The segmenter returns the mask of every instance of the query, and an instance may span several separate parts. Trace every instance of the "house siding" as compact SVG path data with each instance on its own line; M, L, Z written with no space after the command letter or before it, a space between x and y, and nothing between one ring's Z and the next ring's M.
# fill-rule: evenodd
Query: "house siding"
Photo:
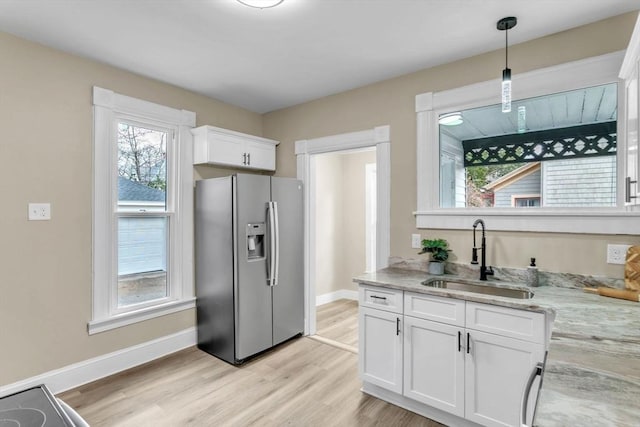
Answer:
M604 156L588 158L548 161L542 163L544 180L543 185L543 207L578 207L601 206L616 206L616 156Z
M525 195L540 194L541 182L541 175L540 170L538 170L516 181L512 184L494 192L494 207L512 207L512 195Z

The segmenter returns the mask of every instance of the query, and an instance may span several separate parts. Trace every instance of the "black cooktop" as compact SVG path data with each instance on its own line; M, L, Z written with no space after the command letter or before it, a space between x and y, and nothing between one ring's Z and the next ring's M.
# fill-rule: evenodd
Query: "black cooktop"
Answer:
M0 398L0 427L73 427L73 423L69 419L54 397L45 385L40 385Z

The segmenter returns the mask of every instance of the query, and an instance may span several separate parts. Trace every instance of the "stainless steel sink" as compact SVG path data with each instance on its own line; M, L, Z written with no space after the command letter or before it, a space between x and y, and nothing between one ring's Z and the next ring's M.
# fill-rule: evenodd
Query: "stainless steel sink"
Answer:
M430 279L422 283L424 285L430 287L470 292L517 299L531 299L535 294L526 288L508 287L500 287L487 284L468 283L456 280L434 279Z

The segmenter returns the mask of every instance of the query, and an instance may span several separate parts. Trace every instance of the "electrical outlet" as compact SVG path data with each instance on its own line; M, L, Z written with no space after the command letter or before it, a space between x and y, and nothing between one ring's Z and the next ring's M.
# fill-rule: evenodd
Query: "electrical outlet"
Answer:
M616 244L607 244L607 263L612 264L625 264L627 250L632 245Z
M421 247L421 235L419 234L412 234L411 236L411 240L412 248L416 249L420 249Z
M50 203L28 203L28 220L51 220L51 210Z

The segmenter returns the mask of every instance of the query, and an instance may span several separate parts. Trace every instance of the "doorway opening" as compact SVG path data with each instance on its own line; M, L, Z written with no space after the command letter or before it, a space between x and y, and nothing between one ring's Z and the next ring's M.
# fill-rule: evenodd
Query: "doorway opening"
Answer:
M304 183L305 189L305 335L315 335L317 328L316 305L339 299L351 300L357 312L357 288L351 279L369 270L384 268L388 265L389 251L390 196L390 126L381 126L373 129L307 140L296 141L297 175ZM325 210L334 209L337 190L333 192L335 200L321 201L318 196L320 190L331 181L338 181L340 192L346 192L346 185L353 180L347 176L338 180L333 173L317 173L317 169L323 167L322 163L329 158L322 155L338 155L344 158L356 153L369 151L376 161L363 161L359 180L363 185L359 193L360 209L364 213L369 205L369 216L363 213L359 218L349 212L337 214L327 214ZM327 276L337 274L318 264L319 252L323 251L335 259L337 250L322 249L322 245L328 241L339 240L326 238L328 228L322 225L323 221L330 223L332 227L337 227L336 221L342 222L341 227L349 229L360 229L361 241L364 248L361 258L362 262L360 269L352 273L348 270L340 272L344 288L331 288L328 292L325 286ZM348 253L341 249L343 254Z
M322 339L329 340L341 346L350 346L357 349L358 332L357 327L358 289L352 278L366 271L375 271L376 205L376 146L360 149L339 151L315 155L314 181L315 185L315 241L310 243L315 246L315 294L317 314L316 321L316 335Z

